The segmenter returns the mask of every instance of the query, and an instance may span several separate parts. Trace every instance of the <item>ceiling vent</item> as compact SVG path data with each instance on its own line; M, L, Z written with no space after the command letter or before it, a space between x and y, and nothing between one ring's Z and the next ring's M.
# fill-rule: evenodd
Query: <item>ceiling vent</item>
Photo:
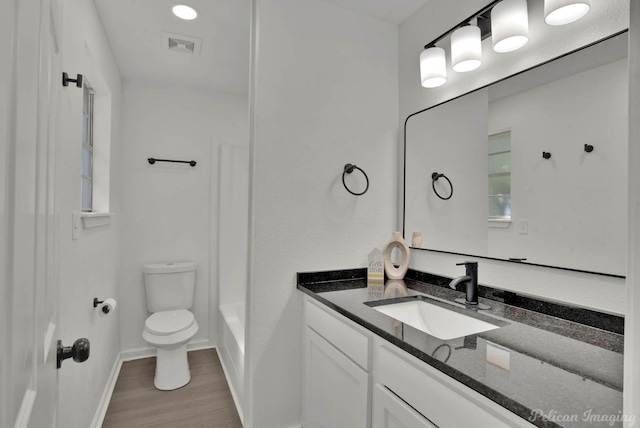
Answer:
M201 39L196 38L182 35L167 33L163 33L163 45L164 49L171 51L180 52L191 54L200 54L201 43Z

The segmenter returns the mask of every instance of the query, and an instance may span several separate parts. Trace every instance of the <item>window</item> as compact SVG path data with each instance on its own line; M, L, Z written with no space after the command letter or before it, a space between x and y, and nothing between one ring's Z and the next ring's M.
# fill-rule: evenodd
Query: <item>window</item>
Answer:
M93 178L94 180L93 167L94 131L94 119L93 115L94 109L94 90L85 78L83 89L82 135L82 161L81 184L81 208L83 212L93 212Z
M506 220L511 218L511 132L507 131L490 135L488 139L488 185L489 219Z

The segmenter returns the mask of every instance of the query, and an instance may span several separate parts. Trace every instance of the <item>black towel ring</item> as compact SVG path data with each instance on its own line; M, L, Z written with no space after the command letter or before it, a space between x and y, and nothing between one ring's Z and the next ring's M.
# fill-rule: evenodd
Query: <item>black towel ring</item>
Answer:
M355 165L349 164L344 165L344 170L342 176L342 181L345 188L348 192L356 196L358 196L362 195L366 193L369 187L369 180L367 174L360 168ZM347 187L345 180L345 174L351 174L355 168L362 172L366 180L366 186L365 190L360 193L358 193L354 192Z
M444 174L440 174L436 172L434 172L431 177L432 179L432 186L433 190L438 197L443 200L447 200L451 198L453 194L453 186L451 182L448 177L447 178ZM441 177L447 180L451 189L450 194L448 197L444 197L439 194L435 187L435 182Z

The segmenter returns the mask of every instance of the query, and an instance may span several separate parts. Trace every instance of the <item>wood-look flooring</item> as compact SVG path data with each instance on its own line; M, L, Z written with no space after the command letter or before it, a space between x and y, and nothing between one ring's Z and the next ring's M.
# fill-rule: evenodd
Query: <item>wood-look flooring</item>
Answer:
M153 382L156 357L124 362L121 369L102 427L107 428L141 428L145 427L164 428L242 428L231 394L215 349L188 352L191 376L190 383L179 389L171 391L162 391L155 389Z

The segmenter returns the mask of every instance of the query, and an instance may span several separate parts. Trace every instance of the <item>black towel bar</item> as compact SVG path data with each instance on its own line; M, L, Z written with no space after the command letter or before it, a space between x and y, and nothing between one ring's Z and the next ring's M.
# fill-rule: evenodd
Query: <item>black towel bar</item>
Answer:
M195 160L188 161L184 160L177 160L163 159L149 158L147 159L149 163L150 164L154 164L157 162L161 162L182 163L186 163L190 165L191 167L195 167L197 163Z

